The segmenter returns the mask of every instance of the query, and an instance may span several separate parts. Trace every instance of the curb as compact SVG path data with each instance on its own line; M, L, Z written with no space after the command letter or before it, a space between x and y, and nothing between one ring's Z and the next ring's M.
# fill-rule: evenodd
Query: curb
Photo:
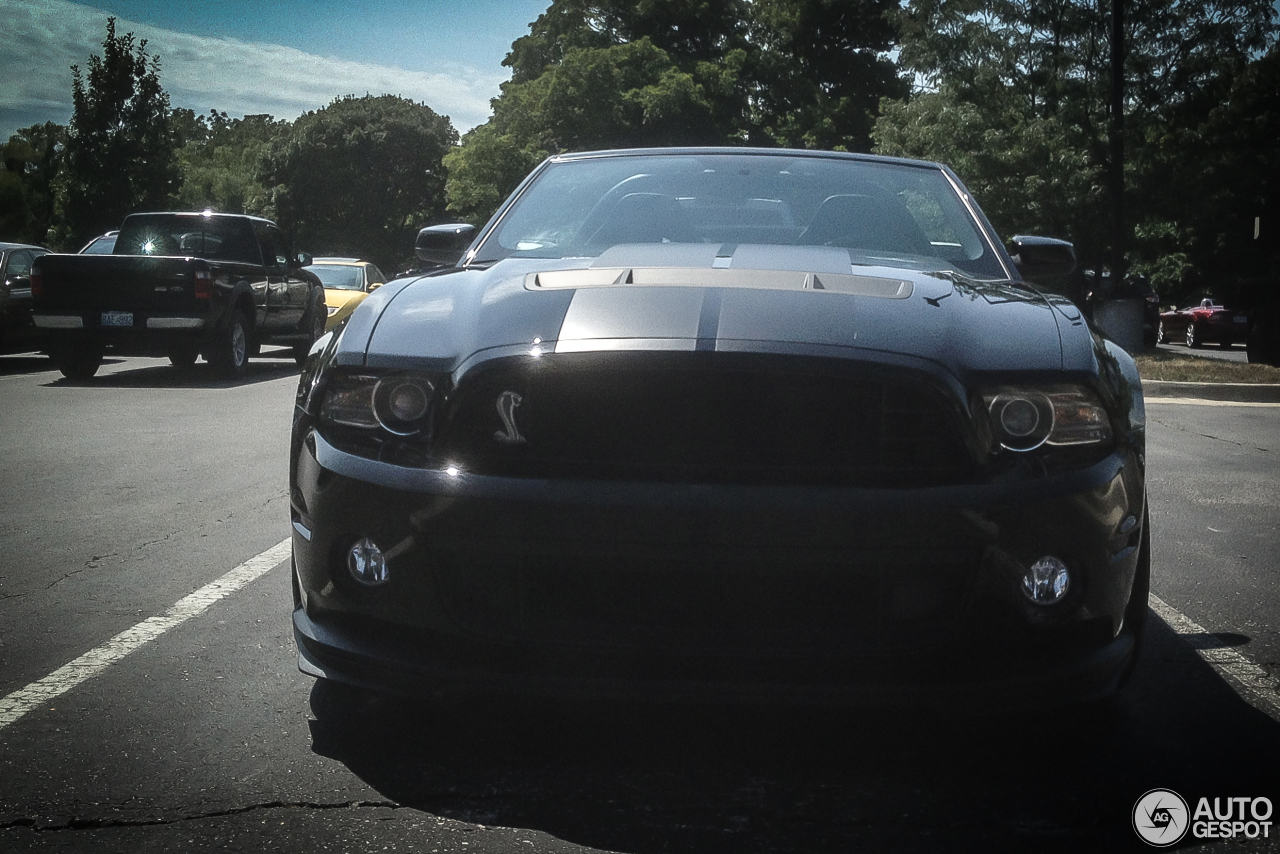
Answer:
M1144 396L1149 399L1170 398L1192 398L1206 400L1254 403L1280 403L1280 384L1183 382L1144 380L1143 385Z

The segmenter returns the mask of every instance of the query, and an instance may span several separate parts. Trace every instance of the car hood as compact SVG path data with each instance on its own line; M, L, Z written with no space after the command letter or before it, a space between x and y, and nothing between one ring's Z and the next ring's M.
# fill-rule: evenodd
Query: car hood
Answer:
M1013 282L976 282L957 275L881 266L852 266L847 250L825 247L737 247L729 257L716 245L617 246L594 259L506 259L486 269L463 269L383 286L361 305L344 332L337 357L340 364L452 371L488 351L572 352L639 349L792 352L879 358L905 357L937 363L963 382L972 372L1095 370L1091 334L1074 305Z

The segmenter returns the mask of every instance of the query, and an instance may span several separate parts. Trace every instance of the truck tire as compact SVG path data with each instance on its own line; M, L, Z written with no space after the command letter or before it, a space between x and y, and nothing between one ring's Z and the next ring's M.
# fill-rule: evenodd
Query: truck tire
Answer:
M173 366L183 369L190 368L195 362L199 354L198 348L190 346L176 347L168 351L167 356Z
M248 324L242 311L235 309L227 328L221 331L215 341L205 354L206 359L214 365L218 372L225 377L235 379L245 375L250 349L250 332Z
M325 306L322 299L315 299L309 308L302 327L307 331L307 339L293 345L293 355L296 363L300 365L304 363L312 346L324 333L327 314Z
M79 340L63 345L57 345L51 348L50 355L56 366L65 378L72 380L89 380L96 374L103 361L104 347L99 341Z

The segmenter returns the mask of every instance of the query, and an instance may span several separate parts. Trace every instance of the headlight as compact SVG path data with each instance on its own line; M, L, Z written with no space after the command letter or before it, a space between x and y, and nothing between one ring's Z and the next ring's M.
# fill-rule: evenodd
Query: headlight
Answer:
M1001 448L1018 452L1031 451L1044 445L1057 446L1072 446L1102 444L1110 441L1112 434L1109 415L1095 394L1082 386L1059 385L1041 388L1005 387L993 389L984 394L983 399L992 434Z
M415 374L335 374L325 389L319 412L320 423L375 432L383 431L397 437L420 435L428 430L435 385L426 377Z

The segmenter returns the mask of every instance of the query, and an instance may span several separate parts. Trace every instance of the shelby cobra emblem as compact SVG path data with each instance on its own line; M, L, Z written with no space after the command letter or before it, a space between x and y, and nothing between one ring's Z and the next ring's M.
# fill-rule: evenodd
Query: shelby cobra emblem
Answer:
M504 430L494 432L494 440L504 444L523 444L527 441L521 434L515 420L515 412L522 402L522 395L512 391L504 391L498 398L496 402L496 408L504 426Z

